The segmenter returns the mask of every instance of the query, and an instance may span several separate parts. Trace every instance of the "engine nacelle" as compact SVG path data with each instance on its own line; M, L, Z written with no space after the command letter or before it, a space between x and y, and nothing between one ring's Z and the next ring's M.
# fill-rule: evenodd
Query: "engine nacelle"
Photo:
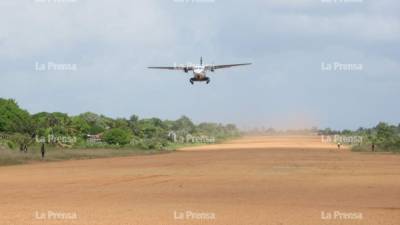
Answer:
M187 67L185 67L184 70L185 73L189 73L187 72L189 71Z
M212 65L210 70L211 72L215 72L215 68L214 65Z

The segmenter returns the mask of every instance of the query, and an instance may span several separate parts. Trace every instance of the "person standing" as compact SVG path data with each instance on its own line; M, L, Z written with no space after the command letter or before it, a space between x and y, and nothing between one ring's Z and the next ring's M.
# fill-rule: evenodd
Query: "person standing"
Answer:
M44 159L45 155L45 147L44 143L42 143L41 147L41 151L42 161Z
M375 152L375 143L372 143L371 148L372 148L372 152Z
M341 148L341 143L339 141L337 145L339 151Z

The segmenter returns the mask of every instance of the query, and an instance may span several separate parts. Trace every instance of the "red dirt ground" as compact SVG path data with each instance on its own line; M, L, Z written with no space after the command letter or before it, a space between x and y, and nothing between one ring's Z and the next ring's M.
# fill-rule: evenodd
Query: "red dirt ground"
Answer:
M4 167L0 168L0 225L73 224L135 225L204 224L247 225L314 225L347 224L400 225L400 155L363 153L353 153L346 149L338 151L335 146L323 144L317 136L303 136L267 137L248 137L222 144L183 149L175 153L158 155L60 162ZM190 212L199 217L194 219Z

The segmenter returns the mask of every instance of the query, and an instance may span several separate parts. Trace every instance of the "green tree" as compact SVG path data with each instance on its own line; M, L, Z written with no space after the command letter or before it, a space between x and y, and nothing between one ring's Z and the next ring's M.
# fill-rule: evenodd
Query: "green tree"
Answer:
M123 118L119 118L115 120L114 119L113 128L129 129L130 129L129 122L129 121Z
M37 135L42 136L46 136L50 134L55 135L73 135L74 131L72 121L70 117L67 114L58 112L52 113L42 112L33 115L32 118L33 119Z
M15 101L11 99L10 100L2 99L0 97L0 132L4 132L13 133L17 132L20 133L32 133L33 129L32 122L29 113L25 110L21 109Z
M89 126L88 134L98 134L103 132L112 127L113 127L113 120L104 116L89 112L85 112L87 113L80 114L79 117L86 121L86 122Z
M118 128L108 129L103 135L103 138L106 143L114 145L125 145L129 144L132 138L132 136L130 132L126 130Z
M196 127L192 121L187 117L186 116L182 116L182 117L175 121L173 126L173 130L177 131L181 131L187 133L193 133L196 131Z
M139 117L136 115L132 115L129 119L128 121L128 125L131 131L135 134L139 134L140 133L139 126L138 128Z
M398 144L400 138L396 132L396 128L395 126L391 126L386 123L381 122L381 123L378 124L375 129L376 131L376 140L377 144L385 149L390 149L394 147Z
M81 136L79 137L83 137L88 134L89 134L90 128L91 128L87 121L82 118L83 117L77 116L75 116L71 118L72 122L72 127L76 135Z

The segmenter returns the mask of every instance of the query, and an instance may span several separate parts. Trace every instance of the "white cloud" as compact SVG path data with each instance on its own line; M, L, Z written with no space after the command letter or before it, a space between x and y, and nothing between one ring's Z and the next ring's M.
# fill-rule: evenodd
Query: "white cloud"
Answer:
M123 43L129 43L132 47L141 46L160 46L174 41L174 32L170 29L171 25L167 17L159 7L157 3L150 1L130 1L82 0L75 3L37 3L20 0L4 0L7 1L18 1L13 4L3 5L0 9L1 18L8 18L0 20L0 27L1 33L0 40L2 40L0 57L4 57L23 58L38 55L42 52L53 51L67 46L71 46L84 40L107 43L113 45L117 45Z

